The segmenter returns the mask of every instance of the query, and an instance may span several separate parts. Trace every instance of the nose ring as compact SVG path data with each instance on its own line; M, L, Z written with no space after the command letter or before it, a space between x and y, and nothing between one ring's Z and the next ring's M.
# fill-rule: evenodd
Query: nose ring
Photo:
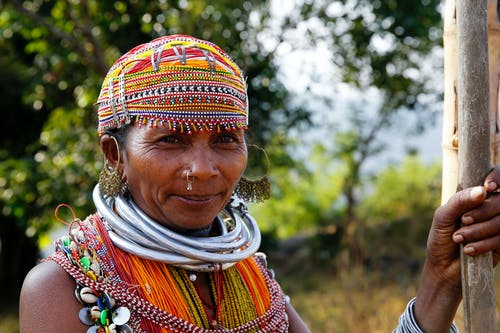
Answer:
M186 173L186 179L187 183L186 190L188 191L192 191L192 182L194 179L191 175L192 171L190 168Z

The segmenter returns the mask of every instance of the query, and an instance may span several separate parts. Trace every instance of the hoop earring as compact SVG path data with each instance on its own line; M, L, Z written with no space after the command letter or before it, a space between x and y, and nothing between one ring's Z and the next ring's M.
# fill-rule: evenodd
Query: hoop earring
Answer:
M194 182L194 177L193 177L189 175L193 172L192 171L190 168L186 173L186 179L187 183L186 188L187 191L192 191L192 179Z
M104 156L105 164L102 169L99 176L99 185L102 193L106 196L110 196L115 197L121 194L125 186L122 181L121 176L118 170L118 166L120 162L120 150L118 142L114 136L111 136L115 143L117 149L118 159L117 163L115 168L112 168L109 164L108 160Z
M265 175L259 179L251 180L243 176L240 179L234 191L234 194L244 201L257 203L262 202L270 198L270 182L268 178L267 174L269 170L270 162L268 157L264 149L256 145L249 145L249 147L253 147L258 149L262 151L266 159L267 166L266 175Z

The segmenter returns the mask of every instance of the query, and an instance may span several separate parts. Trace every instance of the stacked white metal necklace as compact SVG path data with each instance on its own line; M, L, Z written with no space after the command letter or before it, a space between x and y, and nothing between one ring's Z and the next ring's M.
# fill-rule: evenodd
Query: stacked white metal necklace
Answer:
M113 197L104 197L97 184L93 192L93 200L97 210L107 226L110 238L116 246L128 252L144 258L167 263L188 270L209 272L218 267L225 269L244 259L248 258L258 250L261 240L260 231L254 219L249 215L245 203L236 197L232 197L229 204L217 217L215 222L221 231L220 236L206 237L200 237L184 235L173 231L163 226L149 217L129 198L123 196Z

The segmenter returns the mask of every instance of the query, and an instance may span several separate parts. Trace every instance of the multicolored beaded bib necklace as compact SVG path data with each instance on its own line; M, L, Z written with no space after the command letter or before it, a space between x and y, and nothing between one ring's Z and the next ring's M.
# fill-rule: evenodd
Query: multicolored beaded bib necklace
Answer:
M106 227L98 215L93 215L82 222L78 220L71 224L69 235L57 241L57 252L48 259L58 262L77 282L76 295L84 306L80 314L81 321L90 326L88 332L202 332L206 333L239 332L288 332L288 322L285 310L286 303L284 294L266 267L265 258L260 254L250 257L223 271L217 271L209 274L213 304L204 299L195 282L190 277L190 272L183 269L139 257L116 248L107 235ZM214 306L213 311L203 311L208 306Z

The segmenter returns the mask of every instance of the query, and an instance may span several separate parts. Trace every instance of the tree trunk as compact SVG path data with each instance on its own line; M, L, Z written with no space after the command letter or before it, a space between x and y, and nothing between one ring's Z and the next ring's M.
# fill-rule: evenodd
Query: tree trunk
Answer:
M344 184L344 193L347 203L346 212L344 220L344 232L341 243L345 251L347 251L346 255L341 259L344 266L358 266L362 264L364 260L363 241L363 226L357 215L355 210L357 203L355 196L355 182L351 179L347 179ZM355 176L351 178L357 179L357 177Z

